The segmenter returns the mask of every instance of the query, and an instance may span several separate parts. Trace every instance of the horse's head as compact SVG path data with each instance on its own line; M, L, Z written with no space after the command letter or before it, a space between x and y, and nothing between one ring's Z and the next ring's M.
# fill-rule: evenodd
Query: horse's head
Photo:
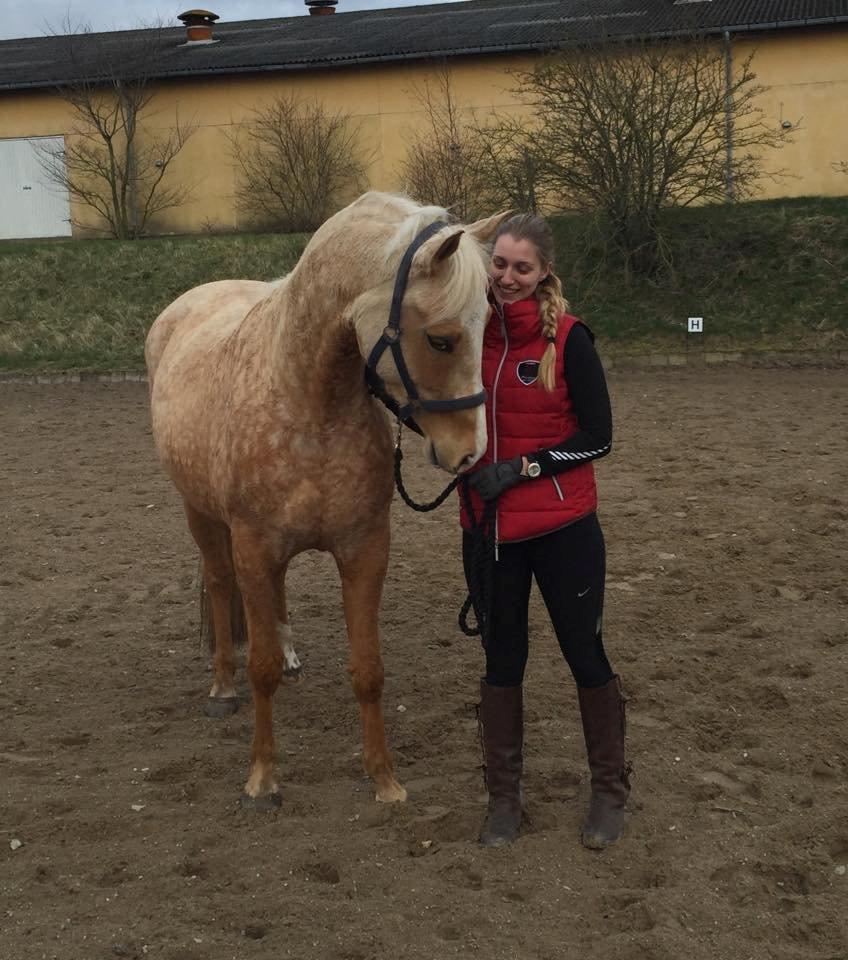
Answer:
M385 283L367 292L357 301L354 320L361 353L367 360L385 333L385 347L376 362L376 371L392 397L410 412L428 439L432 462L455 474L472 466L486 449L486 423L482 398L481 365L483 333L488 315L486 259L483 244L493 237L498 225L508 214L503 213L469 225L446 224L421 244L412 258L400 308L398 344L403 352L400 365L390 343L397 335L388 329L393 293L397 299L396 274L413 235L407 236L391 260L396 273ZM406 365L407 377L400 368Z

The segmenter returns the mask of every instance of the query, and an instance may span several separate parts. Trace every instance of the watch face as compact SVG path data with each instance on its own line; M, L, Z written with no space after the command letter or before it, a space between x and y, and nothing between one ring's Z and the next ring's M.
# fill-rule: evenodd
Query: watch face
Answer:
M528 477L535 478L539 476L541 472L541 468L539 464L535 462L528 463Z

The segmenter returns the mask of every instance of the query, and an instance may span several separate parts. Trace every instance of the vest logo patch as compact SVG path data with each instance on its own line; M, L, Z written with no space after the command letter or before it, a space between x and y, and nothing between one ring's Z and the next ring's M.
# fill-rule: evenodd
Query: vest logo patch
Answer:
M525 385L531 385L537 381L539 374L540 361L526 360L518 362L517 371L518 379Z

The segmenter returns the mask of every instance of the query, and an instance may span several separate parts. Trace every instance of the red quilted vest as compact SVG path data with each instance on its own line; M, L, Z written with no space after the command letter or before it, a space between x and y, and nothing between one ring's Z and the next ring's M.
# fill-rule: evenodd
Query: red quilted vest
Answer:
M554 446L576 433L580 427L570 401L564 375L566 338L579 318L566 314L561 317L557 332L556 387L551 393L537 383L538 365L548 344L541 335L537 299L530 298L494 309L484 335L482 378L487 394L486 406L488 441L486 452L474 469L490 463ZM590 461L556 476L524 480L500 496L497 503L496 536L499 543L525 540L551 532L593 512L598 504L593 465ZM483 501L471 490L473 508L478 519L482 517ZM464 529L470 529L470 519L461 503L461 521Z

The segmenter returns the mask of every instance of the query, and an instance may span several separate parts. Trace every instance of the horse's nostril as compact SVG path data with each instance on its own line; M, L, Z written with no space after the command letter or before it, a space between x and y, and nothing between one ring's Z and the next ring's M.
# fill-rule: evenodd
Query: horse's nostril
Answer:
M469 469L476 461L477 457L473 454L469 454L459 462L456 472L461 473Z

